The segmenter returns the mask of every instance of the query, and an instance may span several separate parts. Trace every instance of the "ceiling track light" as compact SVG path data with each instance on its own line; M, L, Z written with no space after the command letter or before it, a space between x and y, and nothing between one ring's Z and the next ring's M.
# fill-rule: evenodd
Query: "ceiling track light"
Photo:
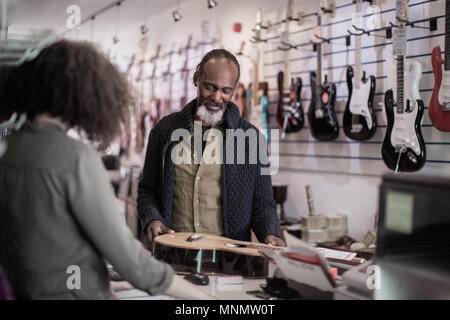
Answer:
M179 21L182 17L182 16L179 10L179 0L177 2L177 8L176 10L172 12L172 16L175 22Z
M207 0L208 8L211 9L217 6L218 5L217 1L213 0Z
M182 17L182 16L178 10L176 10L172 12L172 16L175 22L179 21Z

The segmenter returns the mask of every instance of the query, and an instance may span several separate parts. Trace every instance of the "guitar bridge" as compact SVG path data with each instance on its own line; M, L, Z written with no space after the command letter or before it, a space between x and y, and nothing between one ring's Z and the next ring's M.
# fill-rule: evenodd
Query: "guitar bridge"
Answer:
M395 152L398 153L405 153L407 149L405 145L400 145L402 146L395 146Z

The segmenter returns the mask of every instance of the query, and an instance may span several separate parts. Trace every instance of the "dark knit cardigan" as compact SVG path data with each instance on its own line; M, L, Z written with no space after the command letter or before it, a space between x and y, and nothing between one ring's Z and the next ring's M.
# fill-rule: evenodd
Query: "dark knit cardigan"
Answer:
M261 168L269 165L262 165L259 156L256 164L249 164L248 155L258 151L259 143L266 143L264 138L259 138L257 145L245 143L245 149L246 159L245 164L239 164L235 160L233 165L225 162L227 150L233 147L233 139L224 136L222 174L222 210L224 222L224 236L234 239L247 241L251 239L251 228L262 243L267 235L274 235L280 237L280 229L279 222L276 212L276 205L273 197L271 179L271 175L261 175ZM142 175L139 182L137 204L137 210L144 232L152 220L160 220L169 228L172 224L172 216L174 177L174 166L170 156L173 148L179 141L171 141L171 134L176 129L183 128L192 133L193 127L193 121L196 108L196 100L193 100L179 112L173 113L161 119L155 127L150 132ZM254 126L240 117L238 107L230 102L227 107L224 117L225 129L241 129L245 132L249 128L257 130L259 136L261 133ZM234 142L234 155L236 160L237 146Z

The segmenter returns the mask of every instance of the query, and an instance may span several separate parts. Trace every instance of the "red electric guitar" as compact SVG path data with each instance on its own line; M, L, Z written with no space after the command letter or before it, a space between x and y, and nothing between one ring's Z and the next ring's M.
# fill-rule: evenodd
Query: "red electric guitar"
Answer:
M432 64L435 80L434 87L429 106L429 116L433 125L439 130L444 131L450 131L450 0L446 0L445 11L446 11L445 22L445 51L444 56L445 60L442 59L441 54L441 50L439 46L435 47L432 51Z

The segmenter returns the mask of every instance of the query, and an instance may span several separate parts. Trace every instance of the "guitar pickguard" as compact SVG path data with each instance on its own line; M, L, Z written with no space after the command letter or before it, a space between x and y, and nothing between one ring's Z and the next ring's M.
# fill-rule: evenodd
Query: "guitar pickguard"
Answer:
M413 61L411 64L407 65L405 76L406 83L404 97L405 95L405 105L403 113L397 113L397 107L395 107L395 119L391 137L392 146L399 148L406 146L413 150L416 155L419 155L421 151L419 142L415 127L415 123L419 109L417 105L417 101L420 100L419 85L422 72L422 67L419 61Z
M406 112L399 114L395 113L395 119L393 128L391 136L391 145L401 150L402 146L405 146L413 150L416 155L420 155L420 146L418 138L415 129L415 122L417 117L418 111L417 104L412 112ZM416 104L417 102L408 100L408 103L412 103ZM394 109L396 112L396 107Z
M445 70L443 64L442 66L443 70L442 75L442 79L441 86L440 86L438 98L439 102L443 109L443 111L450 112L450 70Z
M368 129L372 129L373 123L371 114L368 106L368 102L371 88L371 84L370 80L365 83L361 83L360 88L358 89L354 89L354 93L352 94L352 98L350 102L350 112L356 115L360 115L364 117L366 121Z

